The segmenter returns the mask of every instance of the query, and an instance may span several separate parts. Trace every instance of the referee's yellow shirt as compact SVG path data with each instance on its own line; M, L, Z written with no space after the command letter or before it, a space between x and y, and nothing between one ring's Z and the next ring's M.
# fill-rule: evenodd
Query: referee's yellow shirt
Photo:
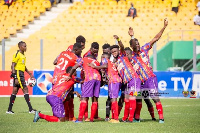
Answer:
M25 70L25 68L26 58L24 54L20 53L19 49L13 56L13 58L12 62L16 63L15 70L19 70L24 72Z

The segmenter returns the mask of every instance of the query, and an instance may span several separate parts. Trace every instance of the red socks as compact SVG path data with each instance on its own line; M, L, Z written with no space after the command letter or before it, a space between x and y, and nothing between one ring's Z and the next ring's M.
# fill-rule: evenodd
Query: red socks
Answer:
M135 115L135 119L140 119L140 114L142 106L142 102L136 102L136 106Z
M73 104L74 99L72 98L70 98L69 103L69 118L71 118L71 120L74 116L74 102Z
M59 122L60 121L58 117L53 116L45 115L41 113L39 113L39 115L41 119L45 119L46 121L53 122Z
M160 119L164 119L163 114L163 110L161 102L157 102L156 104L156 108L158 112L159 118Z
M94 118L98 118L98 102L97 104L97 108Z
M133 121L135 111L136 107L136 100L134 99L129 99L130 107L129 117L129 121Z
M91 108L91 112L90 121L93 121L94 119L95 114L98 107L98 103L97 102L93 102Z
M152 118L155 118L154 113L154 109L155 108L152 107L148 108L148 110Z
M117 101L113 101L115 102L112 102L111 109L112 107L112 114L115 120L118 120L118 105Z
M68 120L69 120L69 102L67 101L64 102L65 115L65 119Z
M124 114L124 118L123 116L122 120L126 121L127 117L128 119L129 114L129 110L130 106L129 101L128 99L125 99L125 103Z
M88 117L88 102L87 100L87 105L85 110L84 117L85 121Z
M83 116L85 112L85 110L87 106L87 102L86 101L82 101L80 102L80 106L79 113L78 120L81 121L83 120Z

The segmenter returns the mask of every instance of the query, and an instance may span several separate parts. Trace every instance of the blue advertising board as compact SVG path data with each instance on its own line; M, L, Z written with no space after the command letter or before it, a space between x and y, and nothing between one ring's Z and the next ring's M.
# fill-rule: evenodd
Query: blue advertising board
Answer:
M162 97L184 97L183 92L190 92L191 90L196 91L198 96L199 96L200 92L200 72L155 72L156 76L157 74L158 84L159 96ZM36 86L33 87L33 95L45 95L47 94L48 90L52 88L52 84L51 83L53 75L53 71L40 71L36 70L32 73L34 73L34 77L36 78L37 82ZM100 88L100 96L107 96L108 94L108 87L106 86ZM80 84L76 84L74 85L75 91L81 92L81 86ZM188 95L185 95L185 97L190 97L189 93ZM78 73L79 76L80 74L80 72L76 72Z

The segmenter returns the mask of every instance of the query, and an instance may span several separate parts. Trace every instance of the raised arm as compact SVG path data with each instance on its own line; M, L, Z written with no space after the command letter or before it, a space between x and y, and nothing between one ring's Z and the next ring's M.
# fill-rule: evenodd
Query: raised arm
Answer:
M168 21L165 17L164 22L164 26L156 36L149 42L151 47L152 47L155 42L159 40L163 33L168 24Z
M117 35L113 35L113 36L118 42L120 48L120 52L123 53L125 53L124 46L123 44Z

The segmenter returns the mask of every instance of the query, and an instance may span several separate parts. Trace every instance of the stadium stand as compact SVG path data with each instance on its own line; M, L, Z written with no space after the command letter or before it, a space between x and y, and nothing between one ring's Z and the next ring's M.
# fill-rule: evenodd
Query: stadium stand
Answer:
M2 0L0 2L0 27L1 25L0 40L1 40L4 38L9 38L10 36L11 35L16 34L17 30L21 30L23 26L29 25L28 24L28 23L33 21L35 17L39 17L41 13L43 13L47 10L45 9L49 9L51 6L50 2L47 0L26 0L24 3L22 0L18 0L8 7L7 5L4 5L4 1Z
M195 2L192 0L183 0L177 15L171 11L171 0L129 0L117 2L113 0L85 0L83 4L79 2L74 2L73 5L60 14L57 18L47 25L41 28L41 30L31 35L27 39L23 40L28 44L28 50L26 54L27 58L32 59L32 61L27 63L30 69L40 69L40 39L44 39L44 69L53 69L54 67L52 63L60 52L66 50L68 46L74 44L75 38L79 35L83 35L86 39L86 47L83 51L83 53L89 50L90 44L96 40L101 46L105 43L114 44L113 34L116 34L120 37L125 46L129 46L129 42L130 38L127 33L130 26L133 27L135 33L135 37L139 39L140 44L143 45L151 40L159 31L163 27L163 18L168 18L169 24L162 37L159 43L158 49L161 49L169 40L177 40L192 41L193 38L200 38L199 34L198 27L193 24L193 16L198 12L194 10L195 6ZM44 11L46 1L44 0L43 2L37 1L32 2L28 1L22 5L23 9L29 11L27 15L23 14L17 23L15 29L27 24L26 22L30 21L33 16L37 17L38 13ZM138 17L134 19L126 16L131 3L133 3L135 8L136 8ZM10 50L6 52L6 59L9 63L12 58L11 55L17 48L17 46L13 46ZM0 13L6 18L11 11L4 6L0 4L5 10L0 9ZM4 27L5 32L1 33L5 37L9 37L9 34L16 31L11 29L9 30ZM24 12L17 9L16 2L13 10L17 11L13 18L17 18L16 14ZM10 69L10 64L6 64L6 68ZM30 3L31 8L24 8L29 6ZM4 22L1 18L0 23ZM39 7L34 5L40 5ZM23 20L27 20L24 23ZM100 50L99 56L102 50Z

